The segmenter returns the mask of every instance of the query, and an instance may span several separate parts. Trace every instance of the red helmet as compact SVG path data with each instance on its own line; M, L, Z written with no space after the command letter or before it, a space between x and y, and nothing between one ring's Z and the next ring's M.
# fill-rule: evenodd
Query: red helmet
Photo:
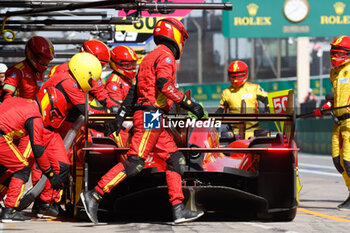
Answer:
M336 67L344 64L349 62L350 60L350 37L348 36L342 36L335 38L335 40L331 43L331 47L332 46L330 51L331 63L333 67Z
M26 57L38 72L42 73L47 69L49 64L55 57L54 48L51 42L47 39L43 37L39 36L34 36L29 39L30 40L26 43L25 52Z
M41 109L42 116L45 128L46 127L50 126L54 128L59 128L61 124L62 124L66 117L68 112L67 106L67 102L63 94L57 89L53 87L48 87L43 89L42 89L37 93L36 97Z
M137 62L138 58L135 52L132 48L127 46L122 45L116 47L111 50L111 57L110 64L111 68L119 74L127 78L128 78L132 84L136 74L136 70Z
M110 56L111 57L109 49L106 44L98 40L89 40L85 42L84 43L79 51L82 52L87 52L97 57L98 59L101 63L103 68L106 67L110 60Z
M247 64L245 62L237 60L238 61L233 61L229 66L228 71L228 75L233 87L241 87L245 83L248 78L249 73Z
M154 41L157 45L164 41L172 43L177 51L175 55L175 59L179 59L182 53L183 47L185 43L189 36L185 28L181 22L175 18L165 18L158 21L153 31Z

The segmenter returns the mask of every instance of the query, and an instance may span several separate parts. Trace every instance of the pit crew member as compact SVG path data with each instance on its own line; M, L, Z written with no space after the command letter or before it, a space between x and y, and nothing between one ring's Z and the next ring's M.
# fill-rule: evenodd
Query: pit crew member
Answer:
M338 36L331 44L330 54L332 69L330 73L330 80L333 87L334 97L334 101L329 101L321 107L324 109L334 108L349 105L350 97L350 85L349 80L350 76L349 72L350 66L350 36ZM333 111L340 124L334 122L333 126L332 141L332 155L334 166L343 177L349 193L349 195L345 201L336 207L340 210L350 210L350 108L341 108ZM322 117L323 111L318 107L314 112L314 116Z
M81 198L88 216L92 222L97 223L98 221L97 215L98 207L104 195L126 178L137 174L143 169L146 158L151 150L158 153L167 164L166 177L169 191L170 201L173 207L173 214L174 222L177 223L192 221L203 215L203 211L192 211L184 208L182 188L182 176L184 171L185 161L184 157L177 147L173 139L168 132L162 127L159 129L143 129L143 114L147 112L154 111L154 117L161 117L161 112L168 112L173 102L178 103L184 108L192 112L199 118L204 117L204 110L201 105L189 99L175 87L176 72L175 59L179 59L182 53L183 47L188 37L188 35L182 23L178 20L174 18L165 18L158 21L153 32L154 40L157 45L155 49L144 58L139 67L136 86L138 99L133 117L133 122L135 131L131 141L127 160L116 165L108 172L103 176L94 189L81 193ZM135 85L130 90L119 111L118 110L117 118L107 134L115 131L119 132L121 119L127 111L126 107L130 102L129 96L133 97L132 93Z
M14 95L25 98L30 99L34 99L36 94L40 88L37 82L42 82L44 78L44 73L48 66L55 56L54 48L51 42L47 39L43 37L39 36L33 36L27 41L25 48L25 53L26 59L14 65L7 70L3 90L0 97L0 102L9 97Z
M105 85L105 89L107 90L109 98L114 101L115 105L119 108L121 104L126 97L129 90L131 86L135 84L136 79L135 78L136 74L137 62L138 58L135 52L131 47L122 45L121 46L117 46L111 50L111 55L110 66L114 71L109 75ZM127 147L129 135L128 130L132 127L132 123L125 125L126 122L124 122L125 130L121 130L119 134L113 133L113 137L119 147Z
M5 207L2 213L2 222L19 221L25 221L30 219L15 210L18 207L20 198L24 190L24 184L28 181L30 174L30 169L28 160L18 149L14 142L15 140L19 140L29 134L30 140L35 159L44 175L47 176L52 188L58 190L63 187L62 179L56 172L54 167L58 165L54 163L48 158L45 147L44 136L44 127L56 127L60 125L66 116L66 110L67 104L63 95L57 90L53 88L49 88L42 91L39 95L37 100L31 100L18 97L6 99L0 106L0 163L7 168L7 170L13 174L10 181L5 202L4 200Z
M229 66L227 71L230 81L232 85L230 87L223 90L221 98L219 107L217 108L216 113L225 113L228 109L230 113L241 113L241 103L243 99L246 104L246 113L259 113L259 101L264 104L264 112L269 112L268 107L268 101L267 94L259 84L255 84L247 81L249 74L248 66L245 62L238 60L232 62ZM246 124L246 139L254 135L254 131L259 130L258 122L254 121L247 121ZM233 133L236 134L238 133L239 129L238 125L233 125Z
M106 44L101 41L97 40L89 40L84 42L80 49L80 52L86 52L91 54L95 56L100 62L102 66L102 70L106 68L110 60L110 51ZM100 77L97 81L91 80L92 87L89 92L90 96L98 100L98 101L102 106L111 108L115 105L113 101L110 100ZM68 63L64 63L53 67L50 71L49 77L53 76L57 72L66 72L69 70Z
M91 79L98 80L102 72L102 67L99 60L96 57L89 53L78 53L71 58L68 64L69 70L65 72L57 72L45 82L41 89L50 88L56 88L64 96L67 103L67 107L68 111L74 107L76 107L79 111L79 115L84 114L85 104L85 92L91 89ZM63 192L58 193L51 189L49 184L47 182L39 198L36 199L33 208L33 212L40 214L43 212L47 215L55 217L59 214L58 205L50 205L53 203L59 203L62 193ZM61 168L66 168L69 161L65 147L59 146L52 148L51 154L60 161ZM59 145L64 145L62 138L57 129L52 129L51 132L46 134L51 138L53 138L52 143ZM41 175L40 170L32 168L32 181L34 186L40 179ZM102 110L95 110L98 112L105 112ZM91 108L91 112L96 111Z

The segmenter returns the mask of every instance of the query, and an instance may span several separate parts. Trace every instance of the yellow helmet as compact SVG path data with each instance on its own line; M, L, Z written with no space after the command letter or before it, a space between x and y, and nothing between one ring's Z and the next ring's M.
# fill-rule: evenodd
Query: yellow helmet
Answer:
M100 61L93 55L89 53L83 52L81 53L75 54L70 60L68 64L69 68L69 69L80 86L81 89L85 92L91 89L91 85L92 79L96 81L100 78L102 71L102 67Z

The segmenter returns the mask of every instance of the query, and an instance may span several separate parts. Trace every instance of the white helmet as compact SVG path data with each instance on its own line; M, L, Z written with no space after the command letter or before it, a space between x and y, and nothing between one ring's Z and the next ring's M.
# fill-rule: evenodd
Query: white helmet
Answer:
M0 73L5 73L6 72L8 68L5 64L1 63L0 64Z

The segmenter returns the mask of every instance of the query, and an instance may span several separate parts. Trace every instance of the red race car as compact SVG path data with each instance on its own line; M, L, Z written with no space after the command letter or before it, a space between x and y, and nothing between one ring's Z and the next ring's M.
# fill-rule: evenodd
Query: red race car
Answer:
M209 114L208 127L204 128L191 123L186 127L181 127L175 121L183 120L192 121L182 115L167 115L166 120L169 124L169 128L179 148L185 154L187 167L183 179L183 190L187 208L206 211L206 216L224 216L232 219L238 217L247 216L266 220L283 221L290 221L294 219L298 204L298 184L297 155L298 149L294 141L295 126L294 101L294 96L292 91L288 94L287 113L279 114ZM79 119L72 130L74 134L66 136L65 141L74 141L71 156L73 164L72 174L66 193L66 207L76 218L85 214L79 195L84 190L91 190L104 174L117 163L124 160L127 147L118 147L117 143L110 137L94 136L92 128L102 127L105 121L114 119L114 115L110 114L85 115L85 126L81 128L83 120ZM147 159L144 170L136 176L128 178L121 183L106 196L100 205L99 218L111 217L121 220L125 220L145 218L155 220L167 218L171 220L171 210L165 176L165 164L151 153ZM245 140L245 121L258 121L267 127L274 124L269 122L284 122L283 132L275 132L266 130ZM225 137L216 124L219 120L223 124L240 124L240 134Z

